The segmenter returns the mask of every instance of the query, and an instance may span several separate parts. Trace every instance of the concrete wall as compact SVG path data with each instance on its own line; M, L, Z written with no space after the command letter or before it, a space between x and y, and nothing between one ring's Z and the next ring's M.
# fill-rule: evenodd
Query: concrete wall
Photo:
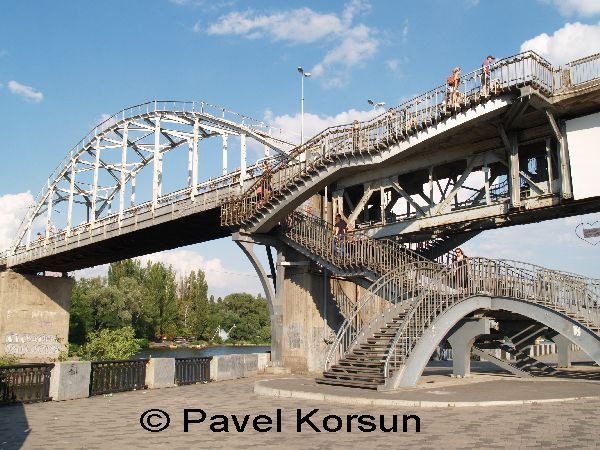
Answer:
M210 367L210 372L211 380L216 381L221 381L254 376L260 373L264 372L270 361L270 353L252 353L250 354L238 354L213 356Z
M31 275L23 275L9 270L0 273L0 355L15 355L24 361L38 362L56 359L67 343L69 324L69 311L73 282L71 278L50 277Z

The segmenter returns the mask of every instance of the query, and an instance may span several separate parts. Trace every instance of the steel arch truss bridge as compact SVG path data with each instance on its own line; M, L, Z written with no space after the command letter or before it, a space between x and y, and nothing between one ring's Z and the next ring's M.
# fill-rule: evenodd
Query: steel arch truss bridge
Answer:
M15 254L31 251L41 256L63 250L75 245L85 245L109 233L124 234L148 221L155 224L168 208L172 214L174 204L187 200L193 208L177 209L180 216L215 207L218 198L239 191L245 183L261 174L269 160L275 157L284 158L293 146L280 138L282 131L268 127L263 123L205 103L195 102L160 102L156 101L125 109L106 120L92 131L70 151L53 173L23 222L14 241L11 251ZM250 146L265 156L252 165L248 165ZM219 172L220 176L210 178L206 175ZM233 163L239 166L234 170L228 169ZM42 230L34 237L34 229Z

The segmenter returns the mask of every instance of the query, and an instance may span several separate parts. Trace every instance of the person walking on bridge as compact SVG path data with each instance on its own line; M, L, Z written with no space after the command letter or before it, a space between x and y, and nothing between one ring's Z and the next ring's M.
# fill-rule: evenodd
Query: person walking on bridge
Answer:
M486 97L490 95L490 87L491 67L495 59L492 55L488 55L486 59L482 62L481 79L481 95Z

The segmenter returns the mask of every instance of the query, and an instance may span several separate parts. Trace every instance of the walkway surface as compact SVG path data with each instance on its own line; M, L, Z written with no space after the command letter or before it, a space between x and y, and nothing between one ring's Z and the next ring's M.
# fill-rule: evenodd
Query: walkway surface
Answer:
M108 448L113 449L166 448L170 450L200 448L395 448L404 447L428 449L451 448L584 448L598 448L600 441L600 400L582 400L566 402L484 407L437 408L341 405L322 401L259 396L253 393L255 382L263 382L270 377L264 376L259 378L123 393L77 400L0 408L0 449L51 449ZM476 384L463 380L450 380L454 387L447 385L449 378L433 373L431 387L421 392L433 398L487 398L492 391L510 398L521 395L523 388L533 395L572 396L574 392L600 394L600 387L597 383L580 381L553 381L525 382L514 379L484 375L489 378ZM351 423L351 432L346 431L347 414L384 416L386 426L392 426L392 415L398 415L399 432L360 432L355 418ZM209 431L210 417L217 414L245 416L252 415L245 432L236 432L231 419L229 433ZM140 426L140 416L145 410L160 408L170 415L170 427L160 432L148 432ZM260 433L251 428L253 416L263 413L276 419L277 409L281 409L281 432L272 431ZM203 423L191 423L188 433L184 432L184 412L186 408L203 409L208 416ZM344 427L338 432L324 431L323 419L332 413L342 418ZM319 410L310 418L321 432L315 432L307 423L297 432L297 409L306 415L315 408ZM417 414L420 419L420 433L415 432L414 419L408 420L408 432L402 433L403 414ZM156 425L163 420L155 416L150 421ZM292 377L302 384L307 377ZM330 418L328 424L333 428L336 422ZM196 412L191 418L200 418ZM277 382L288 383L281 378Z

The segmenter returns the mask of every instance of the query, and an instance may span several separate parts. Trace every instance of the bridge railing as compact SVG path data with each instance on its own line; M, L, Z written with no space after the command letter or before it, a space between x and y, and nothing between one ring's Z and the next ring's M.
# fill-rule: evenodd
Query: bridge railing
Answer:
M396 333L385 360L384 369L385 377L389 377L391 373L405 363L423 333L438 316L457 303L474 295L515 298L560 311L583 324L600 329L600 300L597 289L598 280L575 276L526 263L502 260L492 260L484 258L469 258L464 262L456 262L450 269L433 273L428 283L420 286L421 292ZM396 272L389 274L390 280L404 275Z
M289 159L273 160L273 164L265 175L240 195L223 202L221 221L223 225L241 225L250 219L269 201L271 197L287 190L291 184L302 178L308 179L319 167L351 154L374 154L386 146L419 130L427 127L462 109L526 85L531 85L548 96L554 91L554 70L549 62L532 52L527 52L497 61L493 66L488 79L482 67L461 76L459 82L452 86L443 84L400 105L366 122L330 127L289 153Z
M71 233L67 234L66 230L59 230L55 233L51 233L47 239L44 235L41 239L32 241L27 245L18 246L13 252L7 251L0 255L0 265L2 261L2 256L7 257L11 254L16 255L22 254L32 250L54 246L62 242L111 225L152 210L152 201L147 201L123 210L121 217L118 212L101 217L93 222L86 222L71 228ZM228 192L221 194L226 199L241 189L239 182L240 170L238 169L225 175L205 181L196 185L196 196L199 196L224 189ZM157 198L158 207L166 205L172 205L191 198L192 185L167 194ZM247 167L247 175L252 183L252 178L261 176L266 165L273 157L267 157Z
M0 366L0 405L9 404L19 402L27 403L32 402L51 401L49 393L51 371L55 364L37 363L31 364L24 364Z
M567 68L570 73L570 80L571 86L575 86L600 79L600 53L573 61L567 64Z

